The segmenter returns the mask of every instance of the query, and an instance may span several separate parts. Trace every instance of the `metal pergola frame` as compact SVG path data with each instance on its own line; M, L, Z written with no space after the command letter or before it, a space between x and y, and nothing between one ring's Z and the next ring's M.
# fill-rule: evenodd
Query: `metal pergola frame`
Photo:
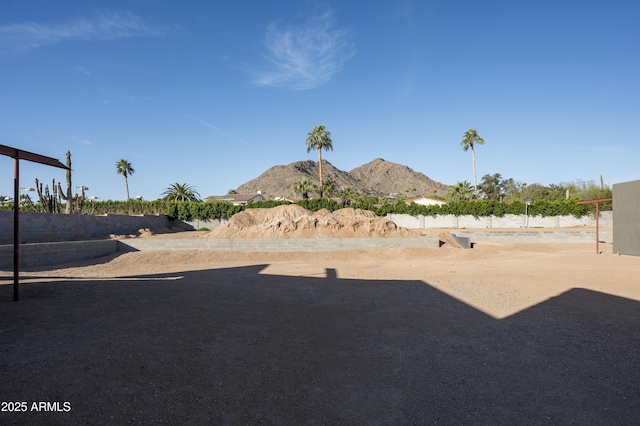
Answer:
M596 253L600 255L599 246L599 203L604 202L612 202L614 198L603 198L599 199L596 199L580 201L575 204L596 204L596 214L595 212L596 218Z
M14 235L13 239L14 253L14 260L13 264L14 268L14 301L19 301L19 210L20 206L19 181L19 160L25 160L63 169L68 170L68 167L63 164L57 159L10 147L4 145L0 145L0 154L14 158Z

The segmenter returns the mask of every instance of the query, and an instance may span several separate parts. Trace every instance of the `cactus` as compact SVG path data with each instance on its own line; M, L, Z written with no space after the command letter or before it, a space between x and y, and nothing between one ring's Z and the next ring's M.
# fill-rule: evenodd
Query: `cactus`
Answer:
M72 207L73 201L72 190L71 167L71 154L69 149L66 154L66 167L67 165L66 179L67 189L66 194L63 192L59 182L58 185L58 190L60 195L62 199L66 201L65 214L69 214L72 213Z
M40 211L47 213L60 213L60 198L57 193L55 179L52 180L52 186L53 194L50 194L48 185L44 186L43 190L43 185L36 177L35 182L35 186L38 194Z
M66 178L66 196L59 182L58 184L58 196L66 202L65 210L65 214L77 213L82 214L84 203L86 199L85 194L85 189L83 186L81 195L72 196L71 158L71 154L70 151L67 151L66 156L66 163L67 167Z
M52 180L52 193L49 192L49 188L45 185L43 190L43 185L36 178L36 188L40 201L40 208L41 212L57 213L61 213L62 200L66 201L65 210L65 214L77 213L82 214L83 209L86 198L85 195L85 187L82 187L82 193L73 197L72 192L71 165L71 153L67 150L66 157L66 164L68 168L66 174L66 196L59 182L56 184L55 179Z

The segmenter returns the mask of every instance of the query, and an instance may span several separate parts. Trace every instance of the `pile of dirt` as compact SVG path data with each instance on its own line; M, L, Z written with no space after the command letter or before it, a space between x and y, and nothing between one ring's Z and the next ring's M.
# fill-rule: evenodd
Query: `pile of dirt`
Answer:
M178 227L170 227L172 228L164 227L157 228L142 228L132 234L125 235L117 234L110 234L109 238L112 239L140 238L146 238L158 235L171 234L186 231L182 228Z
M157 228L149 228L139 229L136 236L143 237L147 237L156 235L181 232L185 230L178 227L167 228L169 227L161 227Z
M233 216L229 222L209 232L206 236L212 238L358 238L371 237L375 238L384 237L418 237L421 235L397 226L394 222L387 219L378 217L372 212L364 210L349 208L340 209L332 213L325 209L320 210L314 213L300 206L291 204L272 208L248 209Z

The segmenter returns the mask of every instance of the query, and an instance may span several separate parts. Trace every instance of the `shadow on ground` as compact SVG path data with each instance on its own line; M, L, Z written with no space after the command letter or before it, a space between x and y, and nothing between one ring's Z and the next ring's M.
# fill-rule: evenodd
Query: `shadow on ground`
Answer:
M295 277L260 274L267 265L252 266L149 276L122 277L107 281L71 280L21 285L22 302L11 302L12 286L0 286L0 401L27 401L29 412L0 412L1 424L131 424L426 424L635 424L640 412L640 305L634 301L577 288L503 320L496 320L420 281L341 280L338 270L328 269L326 277ZM31 412L33 401L69 402L71 412Z

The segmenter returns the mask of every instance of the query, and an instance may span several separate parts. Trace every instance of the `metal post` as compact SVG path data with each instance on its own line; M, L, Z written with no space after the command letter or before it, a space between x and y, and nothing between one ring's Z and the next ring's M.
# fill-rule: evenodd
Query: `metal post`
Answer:
M596 249L597 254L600 254L599 249L599 202L596 202Z
M19 301L19 211L20 207L19 188L19 159L15 157L14 162L14 242L13 240L14 251L14 301Z
M582 204L596 204L596 253L600 255L599 248L599 202L606 202L613 201L612 197L608 198L605 198L589 200L579 201L575 204L581 205Z

